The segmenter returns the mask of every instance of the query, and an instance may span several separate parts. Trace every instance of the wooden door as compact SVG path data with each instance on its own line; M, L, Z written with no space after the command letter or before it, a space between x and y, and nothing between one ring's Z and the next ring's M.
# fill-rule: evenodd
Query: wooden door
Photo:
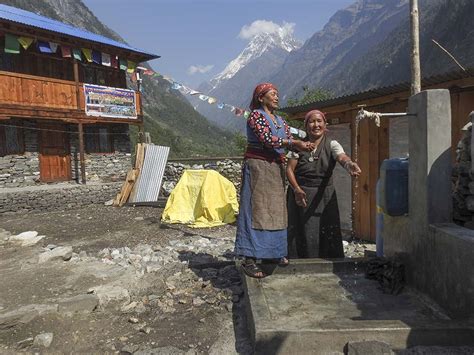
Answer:
M66 132L66 126L62 124L50 123L40 125L41 130L39 132L40 156L40 175L41 181L46 182L66 181L71 179L71 160L69 152L69 140Z
M364 240L375 241L376 225L375 227L376 213L376 184L379 177L379 172L382 161L389 157L389 123L387 119L382 119L380 128L376 126L373 120L362 120L359 124L357 135L355 133L355 118L351 126L353 142L352 141L353 153L355 150L355 144L357 144L357 160L362 172L357 180L353 179L353 187L352 192L355 205L353 219L353 230L356 237ZM355 160L354 152L352 159ZM379 112L381 110L374 110Z

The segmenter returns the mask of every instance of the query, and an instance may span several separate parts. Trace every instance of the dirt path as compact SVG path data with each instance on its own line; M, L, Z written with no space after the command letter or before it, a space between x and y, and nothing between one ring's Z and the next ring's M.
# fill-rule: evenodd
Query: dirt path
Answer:
M161 209L149 208L116 208L101 206L93 206L75 211L65 211L0 217L0 227L14 235L26 231L35 231L46 236L35 245L24 247L5 241L5 231L0 244L0 277L2 284L0 291L0 352L24 351L28 352L41 351L56 353L80 352L85 353L152 353L198 353L250 353L250 345L245 323L240 275L230 261L235 231L234 226L197 230L178 225L162 226L159 222ZM61 258L38 264L39 254L53 251L64 246L72 246L73 254L66 262ZM47 349L36 336L42 333L52 333L53 339ZM202 268L209 262L219 263L210 268Z

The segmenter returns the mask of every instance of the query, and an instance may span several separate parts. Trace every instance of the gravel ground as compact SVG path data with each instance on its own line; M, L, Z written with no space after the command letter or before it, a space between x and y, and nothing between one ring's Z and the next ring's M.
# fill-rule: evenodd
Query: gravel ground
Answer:
M239 272L234 266L232 253L235 236L235 225L229 225L208 229L194 229L181 225L160 224L161 209L149 207L123 207L91 206L80 210L0 216L0 277L2 284L0 291L0 353L29 352L68 353L135 353L140 354L163 353L183 354L206 353L214 354L251 353L251 343L247 329L242 285ZM35 230L42 238L32 246L21 246L19 242L7 241L8 236ZM350 241L344 246L348 256L363 256L367 250L374 250L374 245Z

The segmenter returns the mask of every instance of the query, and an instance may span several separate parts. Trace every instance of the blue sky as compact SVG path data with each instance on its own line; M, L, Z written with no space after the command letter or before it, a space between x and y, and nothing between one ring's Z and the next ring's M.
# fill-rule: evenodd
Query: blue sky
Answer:
M192 87L196 87L202 82L211 78L223 70L227 63L236 57L246 46L248 39L243 39L239 34L244 26L248 26L258 20L270 21L280 26L286 23L294 24L294 37L303 41L322 28L335 12L350 5L354 0L197 0L82 0L103 23L123 37L131 45L161 55L162 58L149 62L153 68L162 74L168 75L179 81Z

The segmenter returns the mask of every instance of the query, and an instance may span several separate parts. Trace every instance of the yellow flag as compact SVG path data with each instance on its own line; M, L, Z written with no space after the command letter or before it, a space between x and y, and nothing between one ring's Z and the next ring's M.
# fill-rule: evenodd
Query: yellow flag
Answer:
M81 48L82 52L86 58L86 59L88 62L92 62L92 51L91 49Z
M128 73L132 73L135 72L136 67L136 63L132 61L128 60L127 61L127 71Z
M25 37L18 37L18 41L22 46L26 51L30 45L33 41L33 38Z

